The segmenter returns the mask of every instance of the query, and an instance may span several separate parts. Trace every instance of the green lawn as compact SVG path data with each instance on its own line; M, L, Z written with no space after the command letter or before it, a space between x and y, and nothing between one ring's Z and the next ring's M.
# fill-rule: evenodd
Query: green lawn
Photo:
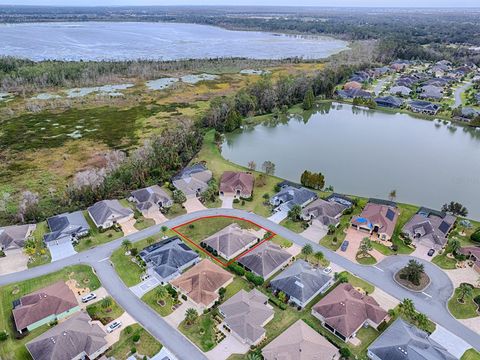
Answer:
M90 232L89 236L79 239L79 243L75 246L75 250L78 252L86 250L97 246L114 240L119 238L123 236L123 232L115 229L111 229L101 232L96 227L89 215L87 211L83 211L83 214L87 221L90 227Z
M414 251L413 247L407 246L404 242L400 236L403 227L410 219L419 209L419 207L413 205L403 204L398 204L398 206L400 213L392 238L392 243L398 246L397 253L402 254L409 254Z
M371 242L373 248L378 251L384 255L388 256L396 254L396 252L395 252L387 246L378 242L374 241Z
M365 256L357 252L356 259L359 264L366 265L373 265L377 263L377 260L373 256L369 254Z
M477 312L478 306L473 300L476 296L480 296L480 288L473 288L473 296L470 297L466 296L464 300L466 300L464 304L460 303L457 299L461 298L459 288L456 288L454 294L448 303L448 307L453 316L458 319L466 319L470 318L479 317L480 313Z
M356 287L361 288L367 292L369 294L373 293L375 289L375 287L369 283L347 272L342 272L347 275L348 281L352 286Z
M468 349L463 355L460 360L480 360L480 353L474 349Z
M122 315L124 311L115 301L114 299L109 296L104 299L108 299L112 303L106 307L106 303L105 306L102 299L92 304L87 306L86 309L88 313L93 320L98 320L104 325L105 325L111 322Z
M176 230L187 237L194 242L199 243L206 238L221 230L227 226L233 223L238 224L241 228L246 229L251 229L258 230L259 227L249 222L243 220L225 217L215 217L211 218L203 218L177 228Z
M134 225L134 227L138 230L142 230L152 226L155 225L155 221L152 219L151 219L143 217L137 219Z
M150 291L144 295L141 299L161 316L164 317L172 313L173 311L172 306L174 305L174 301L172 297L168 293L164 301L166 305L162 306L158 303L158 298L156 294L157 288Z
M165 210L166 211L165 215L169 218L174 218L178 216L186 214L186 209L180 204L174 203L172 206Z
M32 233L35 245L35 251L33 255L31 255L31 261L29 261L27 265L29 268L45 264L51 262L51 256L49 251L44 244L43 237L45 233L49 232L48 226L45 220L42 222L37 224L35 231Z
M292 246L293 244L292 242L285 238L278 235L275 235L270 241L285 248L288 248Z
M358 353L362 354L366 353L367 349L370 345L380 334L381 333L372 327L368 327L366 328L362 327L357 333L357 337L361 342L362 343L358 346L354 347L355 348L355 352Z
M195 323L191 325L186 324L185 320L181 322L178 328L181 332L185 335L204 352L206 352L212 349L216 346L214 321L211 312L203 315L199 316Z
M235 276L233 282L226 287L226 292L224 297L224 301L228 300L230 298L237 293L243 289L244 290L248 292L252 290L253 286L252 284L251 284L245 279L241 277L237 276Z
M161 350L162 346L157 340L138 324L134 324L124 328L121 332L120 338L105 355L108 357L112 357L118 360L126 360L131 354L132 348L135 348L137 353L143 356L153 357L156 354ZM140 337L139 341L136 344L133 339L134 335L139 335Z
M280 222L280 226L281 225L292 231L296 233L300 233L304 231L305 229L304 224L305 226L305 222L301 221L294 221L288 218Z
M11 320L12 302L27 294L40 289L60 280L68 281L71 278L76 280L79 286L88 286L90 290L97 290L100 286L100 282L89 266L81 265L66 267L60 271L14 284L4 286L0 288L0 329L6 329L9 335L8 340L1 343L0 350L0 359L7 360L30 359L29 355L24 345L50 328L47 324L34 330L21 340L16 340L14 337L15 331Z
M457 261L453 259L447 257L445 251L443 254L435 256L432 260L432 264L433 263L440 267L440 268L449 270L452 269L456 269L456 265Z
M462 219L460 217L457 221L457 225L452 230L449 235L449 239L450 239L454 238L459 240L461 244L461 246L467 246L478 245L478 244L471 241L470 237L473 232L477 229L480 229L480 222L478 221L474 221L469 219L472 225L472 227L467 229L460 226L459 223Z

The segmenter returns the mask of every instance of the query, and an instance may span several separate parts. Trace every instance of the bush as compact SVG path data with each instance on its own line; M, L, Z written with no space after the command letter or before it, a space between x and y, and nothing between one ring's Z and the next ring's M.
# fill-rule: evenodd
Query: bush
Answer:
M137 350L136 349L135 347L132 347L130 350L132 354L135 354Z
M169 284L165 286L165 288L172 298L176 300L178 298L178 294L176 290Z
M140 334L135 334L132 338L133 342L137 343L140 339Z
M273 297L269 297L269 301L278 307L282 310L286 310L287 309L287 305L278 299L279 298Z
M181 297L184 301L187 301L187 296L184 294L182 294Z
M340 355L344 358L349 358L351 355L351 351L346 347L342 347L344 348L341 348L339 352L340 352Z
M480 295L477 296L473 299L475 303L479 306L480 306Z
M138 253L138 249L134 247L134 249L133 247L130 251L130 253L132 256L136 256Z
M236 199L233 199L233 203L236 204L240 203L240 200L238 198L234 198Z
M471 235L471 239L472 241L480 243L480 229L478 229Z
M264 282L264 279L261 277L256 275L251 272L246 272L245 277L246 275L246 279L252 283L257 286L261 286Z
M0 341L6 341L8 337L8 335L6 331L1 331L0 334Z
M377 326L377 330L380 332L382 332L388 327L388 323L386 321L382 321L384 322L380 323L378 327Z
M6 255L4 251L0 250L0 257L5 257Z
M233 263L228 266L228 269L237 275L242 276L246 275L245 274L245 270L240 266L234 263Z
M391 247L391 250L395 252L399 251L398 250L398 246L395 244L394 243Z

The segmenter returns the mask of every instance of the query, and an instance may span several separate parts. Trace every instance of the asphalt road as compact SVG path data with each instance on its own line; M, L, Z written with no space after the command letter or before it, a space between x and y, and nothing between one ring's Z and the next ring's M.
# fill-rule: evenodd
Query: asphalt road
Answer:
M132 242L136 242L159 232L162 225L173 227L204 216L221 215L237 216L254 222L301 246L311 244L315 251L319 250L323 252L328 260L344 268L353 274L369 282L399 300L406 298L412 299L417 309L425 314L432 320L466 341L473 347L480 351L480 335L471 330L452 317L448 311L446 305L453 292L453 286L447 275L439 267L421 259L415 258L423 264L432 282L423 292L417 293L407 290L396 283L393 279L393 274L414 257L400 255L388 257L375 266L365 266L354 263L338 254L258 215L241 210L231 209L208 209L184 215L168 221L161 225L156 225L128 236ZM0 276L0 286L32 278L60 270L66 266L81 263L89 264L95 269L103 285L121 306L137 321L176 355L181 359L205 359L204 355L177 331L168 324L157 314L132 294L117 276L108 259L113 251L119 247L124 237L111 242L75 255L65 259L17 273Z

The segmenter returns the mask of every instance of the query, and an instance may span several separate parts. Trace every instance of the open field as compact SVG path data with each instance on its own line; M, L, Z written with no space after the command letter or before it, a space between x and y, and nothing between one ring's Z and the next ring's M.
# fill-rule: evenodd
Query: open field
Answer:
M90 267L82 265L76 265L65 268L61 271L18 283L0 287L1 298L0 307L0 329L6 329L9 338L0 345L0 357L5 360L29 359L30 357L24 345L25 344L49 329L49 325L42 326L36 329L20 340L15 340L15 332L13 328L13 323L11 319L12 302L27 294L40 289L60 280L66 281L70 279L75 279L79 287L87 287L92 291L100 288L100 283Z

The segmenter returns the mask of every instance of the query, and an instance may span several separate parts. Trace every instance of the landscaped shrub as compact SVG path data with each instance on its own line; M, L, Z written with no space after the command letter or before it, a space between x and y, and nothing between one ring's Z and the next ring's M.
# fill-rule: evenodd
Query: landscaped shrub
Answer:
M480 295L477 296L473 299L475 303L479 306L480 306Z
M134 247L134 249L133 247L130 251L130 253L132 256L136 256L138 253L138 249Z
M233 263L228 266L228 269L236 274L236 275L243 276L245 275L245 270L240 266L234 263Z
M132 347L130 351L131 351L132 354L135 354L137 350L136 349L135 347Z
M344 358L349 358L351 356L351 352L348 348L344 347L342 348L341 348L339 352L340 352L340 355Z
M269 297L269 301L278 307L283 310L285 310L287 309L287 305L279 300L278 298L273 297Z
M257 286L261 286L264 282L264 279L261 277L256 275L251 272L246 272L245 276L247 280Z
M234 198L236 199L233 199L233 203L236 204L240 203L240 200L238 198Z
M135 334L132 338L133 342L136 343L140 340L140 334Z
M378 327L377 326L377 330L380 332L382 332L388 327L388 323L384 321L381 323L380 323Z
M479 242L480 244L480 229L477 229L471 236L471 240L475 242Z
M169 284L165 286L165 287L167 291L174 300L176 300L178 298L178 294L176 290Z
M0 341L6 341L8 337L8 335L6 331L1 331L0 334Z
M391 250L395 252L398 251L398 246L394 244L391 246Z

